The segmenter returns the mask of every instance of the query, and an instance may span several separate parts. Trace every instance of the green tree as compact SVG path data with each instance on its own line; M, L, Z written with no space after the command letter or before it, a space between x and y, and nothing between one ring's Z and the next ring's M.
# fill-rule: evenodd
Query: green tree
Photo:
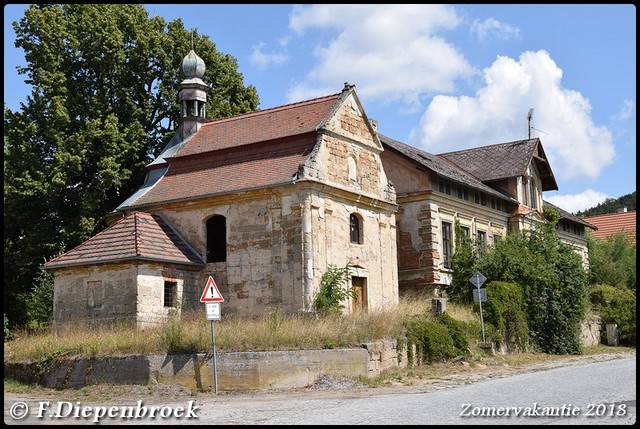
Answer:
M616 233L603 240L599 240L592 237L588 237L589 271L589 284L593 285L598 284L606 284L621 287L626 287L630 289L635 293L636 287L636 250L629 237L623 233Z
M469 237L464 236L459 222L457 219L454 224L455 240L455 250L452 256L452 261L454 269L451 284L444 288L448 298L460 303L469 303L472 301L473 287L469 280L476 271L476 265L480 255L476 242L472 241Z
M615 213L621 208L626 208L629 210L636 210L636 192L634 191L633 193L627 194L615 199L613 198L608 198L603 202L594 207L581 211L576 212L577 216L581 217Z
M580 327L586 311L586 296L587 274L583 267L581 258L571 247L560 242L555 228L560 216L556 209L545 207L546 222L541 222L530 230L511 233L478 258L474 266L491 281L516 283L522 288L531 343L542 352L561 354L568 353L577 353L581 352Z
M25 103L15 112L4 106L4 235L5 239L4 300L11 322L25 323L26 305L16 300L19 293L29 291L39 265L60 251L72 248L103 228L102 217L114 209L143 183L144 166L158 154L172 136L179 116L179 107L176 102L180 62L191 48L191 34L179 19L168 23L161 17L149 15L142 4L45 4L28 6L21 21L13 23L17 47L24 50L27 65L17 70L33 88ZM256 110L260 103L254 86L245 86L234 57L218 51L209 37L193 32L194 49L207 65L204 80L210 87L207 105L208 119Z
M616 323L618 326L618 333L621 343L635 346L636 342L636 294L625 288L616 287L609 285L599 284L590 287L588 291L589 300L591 305L603 319L604 323Z

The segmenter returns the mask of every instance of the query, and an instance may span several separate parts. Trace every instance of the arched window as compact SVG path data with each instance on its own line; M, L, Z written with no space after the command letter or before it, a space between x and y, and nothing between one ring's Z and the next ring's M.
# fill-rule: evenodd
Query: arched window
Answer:
M350 214L350 243L361 244L363 243L362 236L362 221L359 216L355 214Z
M206 255L207 263L216 262L226 262L226 249L227 245L226 240L226 218L221 215L215 215L207 220L206 225L207 244L206 251Z

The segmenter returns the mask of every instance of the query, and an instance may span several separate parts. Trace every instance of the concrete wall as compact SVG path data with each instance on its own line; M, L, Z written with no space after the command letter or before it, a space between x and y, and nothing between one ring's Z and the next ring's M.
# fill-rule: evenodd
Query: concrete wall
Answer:
M407 365L405 348L401 349L399 356L395 341L381 341L364 344L359 348L346 349L221 353L216 353L216 364L219 390L255 390L273 388L307 387L322 375L332 375L348 377L364 376L371 377L378 375L385 369ZM195 389L210 389L214 384L214 367L212 354L179 354L101 358L69 358L46 363L5 363L5 379L14 379L27 383L35 383L52 388L80 388L86 385L98 383L145 385L151 383L176 384Z

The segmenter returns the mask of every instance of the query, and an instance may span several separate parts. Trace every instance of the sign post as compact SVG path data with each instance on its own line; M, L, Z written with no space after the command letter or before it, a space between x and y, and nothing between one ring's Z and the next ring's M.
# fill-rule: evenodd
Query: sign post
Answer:
M200 301L201 302L205 303L206 314L208 320L211 320L212 346L213 353L214 385L215 393L218 394L217 362L216 361L215 336L214 320L221 320L221 302L225 302L212 276L210 275L201 296Z
M482 331L482 338L483 344L485 341L485 335L483 319L482 304L483 301L486 301L486 289L481 291L481 287L486 280L486 277L480 273L481 272L476 271L469 280L477 289L477 291L474 290L474 301L479 302L480 314L481 325Z

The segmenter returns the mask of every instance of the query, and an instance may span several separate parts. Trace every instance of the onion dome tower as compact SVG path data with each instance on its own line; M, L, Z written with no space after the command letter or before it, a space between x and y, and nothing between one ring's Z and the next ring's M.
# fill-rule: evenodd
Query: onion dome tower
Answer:
M181 112L178 124L179 133L183 140L197 131L206 119L206 109L207 93L209 88L202 79L206 70L204 61L197 55L193 49L193 35L192 33L191 50L183 59L180 68L180 72L184 80L178 85L178 101L181 105Z

